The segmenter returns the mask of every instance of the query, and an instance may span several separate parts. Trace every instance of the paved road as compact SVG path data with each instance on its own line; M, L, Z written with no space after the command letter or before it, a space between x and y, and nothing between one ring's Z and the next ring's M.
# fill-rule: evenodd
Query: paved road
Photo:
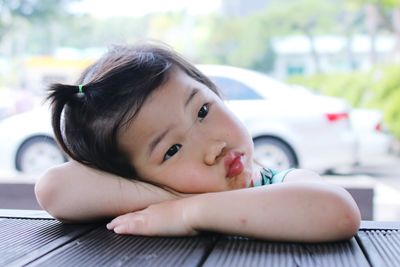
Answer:
M391 186L399 190L400 190L400 156L389 156L385 158L382 158L375 163L368 166L360 166L352 168L352 172L358 174L367 175L376 179L379 181Z

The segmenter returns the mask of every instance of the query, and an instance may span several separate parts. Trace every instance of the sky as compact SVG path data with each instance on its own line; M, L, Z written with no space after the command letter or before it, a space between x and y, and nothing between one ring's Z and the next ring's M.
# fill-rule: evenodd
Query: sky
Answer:
M220 5L220 0L143 0L87 0L82 0L80 1L71 3L70 7L71 11L78 13L88 13L96 17L102 18L116 16L132 16L139 17L146 14L159 12L176 11L186 10L190 14L197 15L211 13L217 11Z

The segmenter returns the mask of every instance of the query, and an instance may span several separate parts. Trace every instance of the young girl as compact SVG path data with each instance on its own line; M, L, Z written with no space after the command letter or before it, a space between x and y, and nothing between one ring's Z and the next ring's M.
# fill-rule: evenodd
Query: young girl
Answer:
M54 84L51 88L49 98L52 104L52 123L55 135L62 148L73 159L67 164L48 170L38 182L35 189L38 200L42 207L59 220L70 222L92 220L109 217L117 217L107 224L107 228L121 234L161 236L193 235L205 230L282 241L320 242L347 239L354 235L359 227L360 217L359 211L353 199L343 188L324 183L316 173L300 169L275 172L267 168L261 168L253 162L253 140L242 124L225 106L215 85L192 65L165 45L147 42L130 47L115 47L84 72L77 85Z

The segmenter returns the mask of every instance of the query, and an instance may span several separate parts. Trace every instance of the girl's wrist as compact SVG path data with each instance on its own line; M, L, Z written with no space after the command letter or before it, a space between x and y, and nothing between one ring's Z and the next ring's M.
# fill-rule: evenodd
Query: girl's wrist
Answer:
M195 196L191 197L189 197L178 200L180 206L182 219L182 223L183 223L185 228L192 234L197 234L199 229L199 220L202 216L199 216L199 208L196 202Z

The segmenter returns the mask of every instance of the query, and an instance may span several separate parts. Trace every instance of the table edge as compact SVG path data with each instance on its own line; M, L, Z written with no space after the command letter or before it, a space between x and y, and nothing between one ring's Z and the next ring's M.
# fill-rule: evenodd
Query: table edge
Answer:
M7 218L21 218L44 219L55 219L50 214L43 210L31 210L9 209L0 209L0 217ZM400 230L400 221L372 221L362 220L359 230L385 229Z
M41 219L55 219L50 214L43 210L29 210L11 209L0 209L0 218L22 218Z

